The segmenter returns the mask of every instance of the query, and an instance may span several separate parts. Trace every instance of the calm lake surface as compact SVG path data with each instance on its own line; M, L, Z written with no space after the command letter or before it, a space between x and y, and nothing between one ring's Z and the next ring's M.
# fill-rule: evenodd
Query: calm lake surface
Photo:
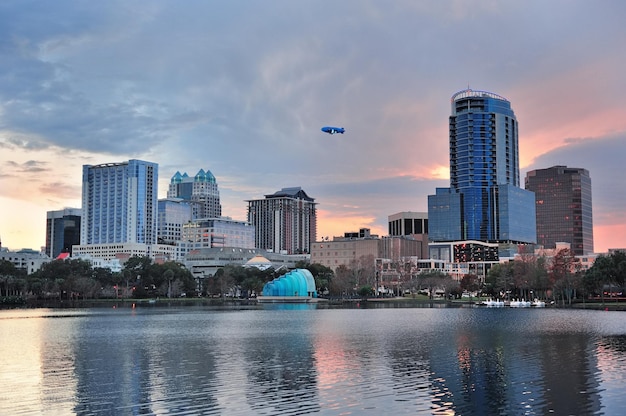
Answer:
M626 312L545 309L433 308L374 308L330 309L304 305L284 305L235 310L222 310L206 307L163 307L0 310L0 415L40 414L79 415L288 415L308 414L339 415L413 415L417 414L510 415L546 415L626 414Z

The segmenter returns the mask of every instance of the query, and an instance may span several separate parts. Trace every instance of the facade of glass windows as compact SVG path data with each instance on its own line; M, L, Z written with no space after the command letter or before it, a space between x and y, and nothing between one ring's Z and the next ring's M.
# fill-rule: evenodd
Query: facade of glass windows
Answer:
M83 165L82 209L83 213L81 228L81 245L116 243L128 243L157 244L157 218L158 164L139 160L130 160L122 163L109 163L98 165Z
M456 279L459 280L464 276L470 274L476 275L483 282L492 266L499 263L501 247L498 243L488 243L470 240L468 241L461 241L432 243L429 245L430 255L430 259L442 261L442 271Z
M255 231L253 226L249 222L234 220L229 217L220 217L222 218L194 220L183 225L181 239L177 244L177 258L182 258L191 251L207 248L224 247L229 247L247 249L253 249L255 243L254 239Z
M428 196L429 240L436 241L472 240L492 242L535 243L535 224L534 197L532 193L520 188L518 136L518 123L509 101L494 93L467 89L452 95L452 111L449 122L450 166L450 188L438 188L435 195Z
M565 166L554 166L546 169L539 169L528 172L525 179L526 189L534 192L536 196L536 221L537 243L548 249L554 249L559 242L568 243L574 255L585 255L593 252L594 248L593 235L592 194L591 180L589 173L586 169L578 168L569 168Z
M307 297L316 298L317 296L315 281L309 270L305 269L295 269L282 276L271 281L265 284L262 292L264 296L274 297L278 296L287 297Z
M77 208L66 208L61 210L47 212L46 229L46 241L45 254L54 259L63 252L72 254L72 246L80 244L80 235L82 211Z
M290 188L284 188L262 199L248 201L248 221L255 227L255 247L284 254L302 254L311 252L311 245L315 242L317 229L316 224L317 215L315 199L309 197L299 186Z
M190 177L186 172L182 174L178 171L171 179L167 195L168 198L180 198L191 203L192 207L192 215L193 219L209 218L218 218L222 215L222 211L218 186L215 176L208 170L200 169L194 177Z
M428 196L429 234L429 241L450 241L461 240L463 235L461 222L462 216L462 194L455 192L450 188L436 188L436 194Z
M192 218L192 211L191 204L181 199L163 199L158 201L157 237L159 244L174 244L182 239L182 233L183 225L189 223Z

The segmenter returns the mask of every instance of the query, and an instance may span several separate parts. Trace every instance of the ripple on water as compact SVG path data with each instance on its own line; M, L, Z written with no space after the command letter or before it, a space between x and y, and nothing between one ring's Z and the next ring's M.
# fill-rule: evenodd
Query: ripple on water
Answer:
M614 412L626 409L624 396L626 345L623 315L584 311L489 309L478 308L440 309L402 309L203 311L165 313L149 310L79 313L52 320L53 312L24 316L0 316L0 330L13 335L0 343L0 382L4 387L0 403L0 414L122 414L230 414L370 414L592 414L607 408Z

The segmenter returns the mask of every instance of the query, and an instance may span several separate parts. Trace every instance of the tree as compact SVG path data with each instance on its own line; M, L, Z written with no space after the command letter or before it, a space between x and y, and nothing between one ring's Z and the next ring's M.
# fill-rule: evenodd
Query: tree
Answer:
M167 282L168 286L167 291L167 297L170 298L172 297L172 281L174 277L174 273L171 269L167 269L164 273L164 277Z
M514 270L512 261L505 263L494 264L490 269L485 280L487 293L494 297L499 298L502 294L509 295L514 288Z
M330 290L330 294L334 296L343 296L348 294L352 294L355 284L352 271L348 267L344 265L340 265L335 271L335 275L329 286Z
M584 282L584 286L589 292L600 293L604 302L605 287L609 285L609 291L612 286L623 288L626 278L626 252L621 251L617 251L607 256L601 255L597 257L592 267L586 271L583 278Z
M13 292L15 280L18 277L19 273L17 269L12 262L2 259L0 262L0 296L10 296Z
M580 276L580 262L573 254L570 249L561 249L553 257L549 272L551 280L555 293L561 293L563 304L566 300L570 304L581 281Z
M478 276L474 274L467 274L462 277L460 284L460 290L466 291L470 293L470 303L471 301L471 293L477 291L480 287L480 282Z
M374 289L369 285L364 285L359 288L357 293L364 299L374 294Z
M448 283L447 280L452 280L447 274L440 271L425 271L417 275L418 280L420 289L425 289L428 291L430 299L433 299L433 296L436 289L440 288L445 290L444 287Z
M375 256L371 255L364 255L351 261L348 267L351 273L354 284L354 287L359 287L363 285L368 285L372 286L375 285Z
M124 265L123 272L127 280L127 285L132 286L132 296L136 298L143 298L148 297L153 289L152 286L154 285L152 277L150 274L150 267L152 264L152 259L146 256L131 256Z

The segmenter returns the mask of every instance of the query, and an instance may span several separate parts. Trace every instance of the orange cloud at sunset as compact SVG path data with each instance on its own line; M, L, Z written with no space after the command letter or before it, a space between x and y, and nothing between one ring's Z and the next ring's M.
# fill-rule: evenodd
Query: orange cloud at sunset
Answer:
M374 223L375 218L371 217L350 215L338 215L330 211L324 210L318 210L317 226L317 240L327 237L331 238L339 236L343 236L345 232L355 232L362 228L370 228L372 234L387 235L387 230L381 226Z

